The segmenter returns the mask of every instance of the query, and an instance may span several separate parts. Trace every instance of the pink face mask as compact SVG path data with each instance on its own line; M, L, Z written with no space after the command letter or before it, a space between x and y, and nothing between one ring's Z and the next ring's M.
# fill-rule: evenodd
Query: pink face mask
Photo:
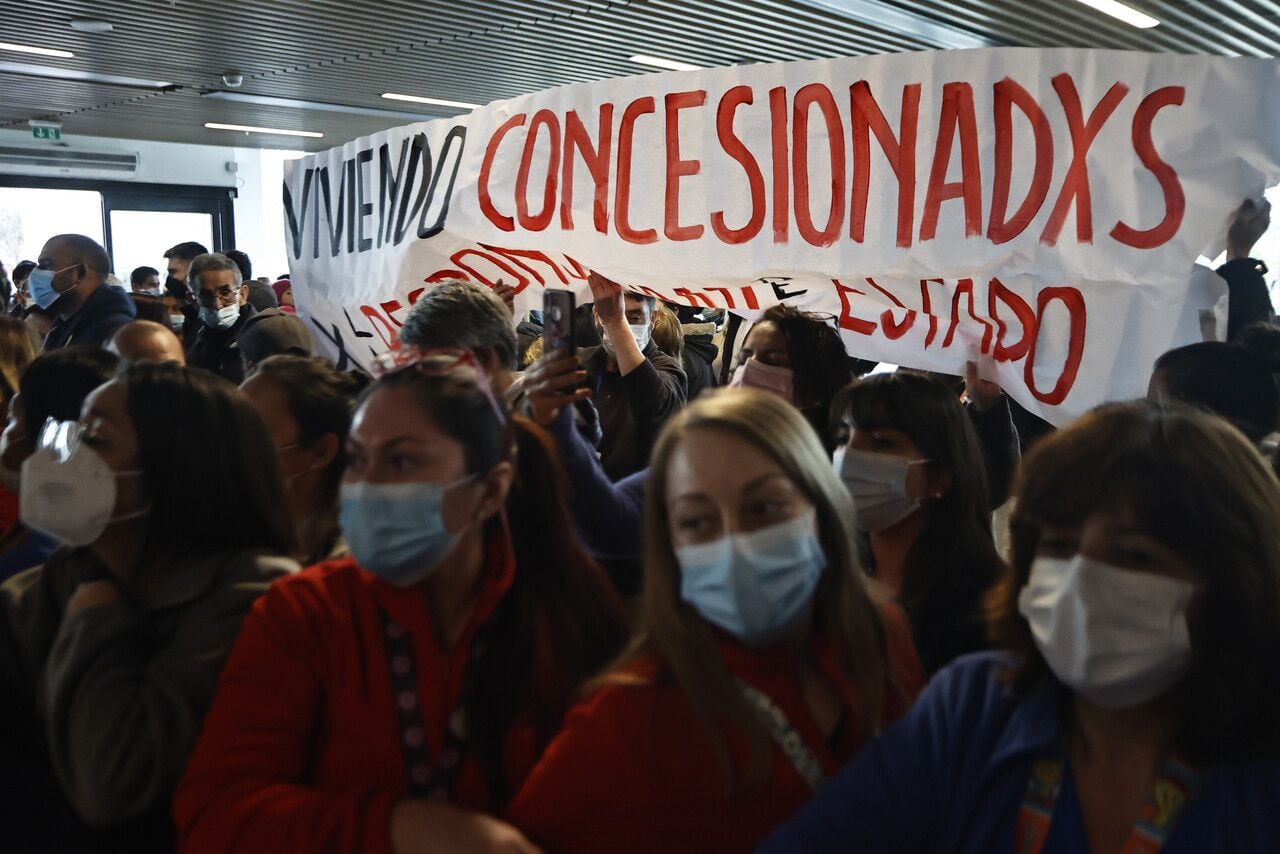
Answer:
M752 357L742 364L735 373L729 384L730 387L743 387L754 388L773 393L794 405L794 378L792 369L767 365Z

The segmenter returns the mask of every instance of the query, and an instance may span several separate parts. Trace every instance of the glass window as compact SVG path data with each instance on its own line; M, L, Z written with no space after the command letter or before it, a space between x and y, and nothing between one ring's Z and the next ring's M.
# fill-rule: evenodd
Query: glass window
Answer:
M20 260L38 260L40 249L50 237L65 233L83 234L103 243L102 194L97 191L31 188L14 188L0 187L0 258L10 270Z
M159 270L162 282L167 274L164 252L182 242L195 241L209 248L214 247L213 230L213 216L207 213L134 210L116 210L110 212L114 269L117 275L127 286L132 270L143 265Z

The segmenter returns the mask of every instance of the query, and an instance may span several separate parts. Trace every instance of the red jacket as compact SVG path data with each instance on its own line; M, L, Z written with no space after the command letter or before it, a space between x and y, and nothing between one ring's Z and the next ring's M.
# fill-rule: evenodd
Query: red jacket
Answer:
M437 644L422 592L388 585L349 560L322 563L277 583L253 606L223 673L218 692L175 799L175 813L183 850L195 852L389 852L389 820L393 805L409 793L378 609L380 605L413 639L429 756L439 756L450 716L457 706L472 636L511 585L516 566L506 534L491 538L486 582L462 637L448 652ZM507 736L505 756L509 783L515 792L541 752L528 717L519 713ZM480 772L468 754L458 776L452 803L463 807L486 810L490 800ZM536 665L542 669L547 657L539 654Z
M553 742L511 806L509 818L534 842L550 852L748 852L814 795L790 762L775 745L771 779L764 788L725 798L722 777L711 746L677 682L649 662L639 667L657 675L638 684L608 685L570 713L560 736ZM852 758L864 741L856 697L831 648L818 640L813 649L818 665L844 697L845 713L834 750L810 716L791 653L783 648L752 652L720 636L720 654L731 673L765 692L783 711L830 776ZM907 697L887 701L884 724L901 717L925 681L903 616L894 608L885 612L891 670ZM739 786L749 764L749 741L739 730L724 732Z

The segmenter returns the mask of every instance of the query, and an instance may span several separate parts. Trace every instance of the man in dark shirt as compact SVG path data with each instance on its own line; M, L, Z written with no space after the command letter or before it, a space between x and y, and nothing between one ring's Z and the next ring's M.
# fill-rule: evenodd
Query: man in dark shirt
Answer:
M208 369L239 385L244 379L244 368L240 352L234 346L248 319L256 313L247 300L247 289L244 285L239 267L230 259L220 253L209 253L198 257L192 262L188 278L199 306L199 330L187 356L188 366Z
M43 350L47 352L73 345L103 349L117 330L135 318L136 309L129 295L122 289L106 284L106 278L110 271L110 260L104 248L86 235L64 234L50 238L41 251L37 268L29 275L28 284L33 300L43 309L54 311L56 318L45 340Z
M611 479L617 480L646 467L653 446L665 421L685 404L687 393L687 379L680 362L660 352L651 340L656 302L655 298L623 293L620 286L593 273L589 281L595 301L594 317L602 342L601 346L580 351L579 359L588 376L600 418L602 438L599 448L603 467Z

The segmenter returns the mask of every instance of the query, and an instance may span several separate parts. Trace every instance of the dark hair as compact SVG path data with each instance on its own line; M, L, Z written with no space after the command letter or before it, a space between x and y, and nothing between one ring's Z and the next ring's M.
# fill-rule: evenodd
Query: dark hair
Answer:
M152 508L148 523L147 548L160 555L195 555L259 549L282 555L295 553L294 537L273 444L263 421L245 396L228 381L206 370L182 368L173 363L157 364L140 363L128 368L120 377L127 395L127 408L138 437L140 465Z
M163 257L167 259L177 259L190 262L200 255L208 254L209 250L201 244L196 242L184 242L174 246L165 252Z
M648 315L652 318L657 308L658 301L655 297L627 290L624 294L624 299L630 299L639 301L645 306Z
M87 269L106 277L111 271L111 262L106 250L99 243L84 235L78 234L62 234L51 238L50 242L55 241L65 244L72 256Z
M111 379L120 363L117 356L104 350L74 346L56 350L40 355L27 366L19 381L19 391L29 430L37 434L27 437L34 443L46 419L52 418L56 421L70 421L79 419L85 398L95 389Z
M155 322L168 328L168 313L162 297L136 293L131 293L130 296L135 306L137 320L145 320Z
M337 371L327 360L291 355L274 355L258 363L250 376L266 375L278 382L283 390L286 404L299 429L298 442L304 447L312 445L326 434L334 434L338 439L338 453L324 473L322 504L336 507L341 480L346 467L345 439L349 430L357 398L368 382L368 376L362 373Z
M1180 714L1179 747L1198 763L1277 756L1280 751L1280 659L1269 652L1280 647L1280 484L1258 452L1221 420L1183 405L1143 401L1102 406L1060 431L1046 437L1025 457L1015 486L1011 567L989 598L992 639L1017 655L1019 663L1006 676L1020 692L1030 690L1049 670L1016 603L1037 555L1042 526L1075 527L1096 511L1117 509L1132 517L1139 530L1176 552L1200 574L1203 584L1187 615L1193 655L1190 671L1173 695Z
M1157 360L1155 367L1169 396L1174 399L1198 406L1228 420L1255 443L1275 430L1280 419L1280 394L1269 361L1265 361L1243 346L1220 342L1200 342L1168 351ZM1261 341L1255 341L1255 346L1262 346Z
M492 352L504 367L515 370L519 352L512 315L500 298L490 288L458 280L450 280L436 285L425 292L409 312L399 333L399 341L406 347L419 349L452 348L471 350L483 359L486 350Z
M253 278L252 273L252 263L247 253L237 249L233 249L225 252L226 257L232 260L239 268L241 272L243 280L247 282Z
M1280 327L1270 323L1258 322L1247 327L1238 334L1235 343L1258 358L1273 375L1280 374Z
M918 650L928 673L937 670L959 651L972 651L984 647L982 597L1005 569L994 544L988 498L988 477L978 437L960 402L945 385L927 376L904 372L868 376L855 381L838 396L833 412L847 415L857 430L894 429L903 432L928 460L931 473L951 475L950 489L930 504L929 524L906 553L899 599L912 624Z
M482 474L513 453L517 474L506 504L516 566L514 583L495 615L476 689L466 711L470 733L468 743L482 771L494 809L501 809L513 793L504 768L505 734L518 707L531 707L540 750L545 747L561 728L563 716L575 698L577 686L603 668L620 650L628 635L620 602L602 571L579 545L567 509L568 484L551 438L531 421L515 416L508 427L500 422L491 400L477 385L474 371L459 369L442 376L430 376L409 368L381 378L366 391L366 397L383 388L409 388L423 411L441 430L465 447L467 471ZM538 684L542 671L534 663L541 631L546 631L556 656L573 677L574 685Z
M822 316L802 311L790 306L778 305L766 310L758 322L769 322L775 325L786 340L789 359L793 375L795 404L809 420L830 451L836 444L831 426L832 406L837 394L854 379L847 353L838 333Z
M12 280L15 284L20 281L25 281L29 276L31 271L35 269L38 265L34 262L29 260L23 260L14 267L12 274Z
M130 275L130 282L132 286L137 286L145 282L148 277L153 276L159 277L159 271L154 268L147 266L140 266L132 271Z

